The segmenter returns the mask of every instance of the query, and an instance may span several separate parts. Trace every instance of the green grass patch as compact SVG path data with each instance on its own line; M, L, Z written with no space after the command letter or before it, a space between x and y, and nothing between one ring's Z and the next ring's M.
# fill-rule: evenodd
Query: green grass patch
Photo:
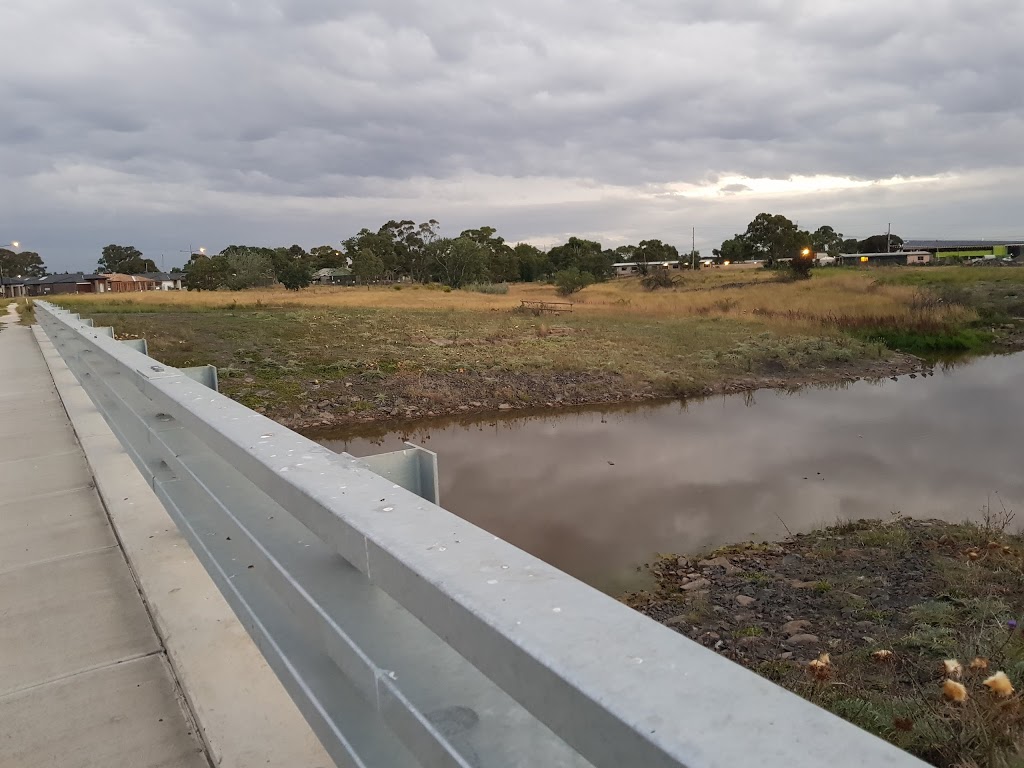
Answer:
M866 342L876 342L884 344L889 349L927 357L939 354L958 353L980 353L990 350L995 339L994 335L986 330L970 328L952 329L929 332L919 332L904 328L892 327L878 327L855 330L852 335Z

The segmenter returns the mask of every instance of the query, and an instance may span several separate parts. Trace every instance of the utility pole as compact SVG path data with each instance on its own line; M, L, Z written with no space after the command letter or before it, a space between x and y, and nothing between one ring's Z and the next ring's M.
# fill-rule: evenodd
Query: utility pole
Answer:
M696 255L695 242L695 227L692 227L691 232L691 270L695 270Z
M891 223L889 223L887 229L887 253L891 253Z

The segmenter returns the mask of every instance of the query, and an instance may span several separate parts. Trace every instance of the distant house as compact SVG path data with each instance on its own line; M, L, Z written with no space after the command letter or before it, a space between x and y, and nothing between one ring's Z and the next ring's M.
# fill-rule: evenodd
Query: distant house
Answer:
M348 267L339 267L337 268L324 268L317 271L312 275L313 282L325 285L355 285L355 279Z
M19 298L26 295L25 283L25 279L21 278L2 278L0 281L0 297L7 298Z
M635 262L620 262L612 265L614 277L628 277L633 275L640 274L640 268L643 263L639 264ZM646 267L649 272L659 269L668 271L681 269L681 261L657 261L655 262L646 262Z
M913 252L906 253L906 261L907 265L918 265L931 263L933 260L933 254L926 251L915 251Z
M843 254L838 258L843 265L872 265L876 266L889 265L903 265L911 263L919 263L915 260L921 256L930 256L926 252L916 251L896 251L894 252L862 253L856 254ZM915 261L911 262L912 257Z
M52 275L41 278L35 278L23 281L25 295L32 296L39 296L71 294L82 292L90 292L90 284L82 273L69 273Z
M108 275L102 274L88 274L83 276L83 281L79 283L79 293L104 293L110 291ZM89 284L83 290L83 283Z
M182 290L183 273L148 272L141 275L141 276L153 281L155 284L154 290Z
M115 273L104 275L109 283L109 290L116 293L133 292L142 292L156 289L156 281L142 275L127 275Z

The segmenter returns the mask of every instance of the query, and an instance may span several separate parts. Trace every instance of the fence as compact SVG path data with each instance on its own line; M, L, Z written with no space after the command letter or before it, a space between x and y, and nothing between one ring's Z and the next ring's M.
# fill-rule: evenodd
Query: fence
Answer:
M907 755L783 690L371 471L366 461L331 452L150 357L64 310L39 300L36 318L161 500L337 764L373 768L538 768L591 765L600 768L827 765L831 767L918 765Z

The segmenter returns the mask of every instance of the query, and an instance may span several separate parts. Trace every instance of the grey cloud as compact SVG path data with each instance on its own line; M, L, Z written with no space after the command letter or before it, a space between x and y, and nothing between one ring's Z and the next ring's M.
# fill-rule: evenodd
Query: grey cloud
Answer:
M134 187L139 201L153 194L154 185L179 198L164 203L180 216L203 222L199 197L219 199L220 238L244 241L254 220L266 223L268 200L338 198L338 209L366 211L370 226L402 213L386 207L418 178L447 188L466 175L516 179L543 177L567 190L560 204L523 208L521 200L455 200L427 191L409 206L447 222L475 209L512 222L517 237L546 237L553 232L601 232L610 219L659 222L645 191L666 183L696 183L728 174L755 177L828 174L862 179L1020 169L1024 128L1024 53L1015 36L1024 23L1024 8L1014 0L995 0L981 5L785 0L562 0L526 0L518 3L396 0L257 0L140 5L121 0L59 6L14 0L0 7L0 27L10 31L5 69L0 74L1 203L16 201L21 221L54 221L50 210L60 207L68 228L103 212L123 226L132 206L110 191ZM98 180L110 175L91 197L63 194L60 186L75 168L93 169ZM593 219L574 191L589 183L635 192L614 195ZM835 204L810 201L833 216L862 210L863 199L852 193ZM808 208L807 201L750 202L777 210ZM308 218L338 228L342 220L319 207ZM266 229L290 240L290 224L272 217ZM158 242L161 219L136 211ZM988 195L1019 203L1022 193L992 188ZM716 209L731 220L746 214L732 207ZM949 217L936 210L932 226L947 225Z

